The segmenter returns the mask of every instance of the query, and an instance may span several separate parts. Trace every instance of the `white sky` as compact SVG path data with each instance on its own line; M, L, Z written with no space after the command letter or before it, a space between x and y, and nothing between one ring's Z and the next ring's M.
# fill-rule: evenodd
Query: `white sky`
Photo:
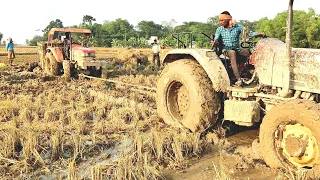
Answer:
M12 37L15 43L24 44L26 39L30 39L35 35L42 34L37 29L44 29L52 20L59 19L62 21L64 26L79 25L82 21L83 15L90 15L97 19L96 23L101 23L105 20L113 21L117 18L127 19L129 23L135 26L142 20L153 21L159 24L163 21L168 21L172 19L176 20L180 24L191 21L206 22L208 18L218 15L223 11L229 11L235 20L247 20L251 21L258 20L263 17L273 18L279 13L287 10L289 0L196 0L189 1L185 0L160 0L156 1L144 0L114 0L110 1L96 0L56 0L52 1L44 0L11 0L9 1L1 0L1 9L0 32L4 35L3 39L7 39L8 37ZM295 0L293 6L294 10L308 10L308 8L313 8L317 14L320 14L320 0Z

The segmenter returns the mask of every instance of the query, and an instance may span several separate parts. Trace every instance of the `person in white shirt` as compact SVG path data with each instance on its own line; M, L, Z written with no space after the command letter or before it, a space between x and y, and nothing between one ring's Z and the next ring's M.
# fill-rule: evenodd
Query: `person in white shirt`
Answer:
M154 39L154 42L152 46L153 56L153 63L157 65L159 68L160 66L160 58L159 54L160 50L160 45L158 44L156 39Z

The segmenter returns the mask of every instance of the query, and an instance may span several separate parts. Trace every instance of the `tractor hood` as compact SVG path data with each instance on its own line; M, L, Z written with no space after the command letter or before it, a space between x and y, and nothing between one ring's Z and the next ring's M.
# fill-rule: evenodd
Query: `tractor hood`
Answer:
M254 62L255 70L259 78L259 83L275 87L284 87L285 82L284 75L286 73L290 74L290 89L305 91L309 92L320 93L320 78L319 74L320 64L320 49L302 48L292 48L292 54L289 63L289 73L285 67L288 62L286 54L286 44L278 39L272 38L267 38L261 40L257 43L255 52L252 55L251 59L251 63Z

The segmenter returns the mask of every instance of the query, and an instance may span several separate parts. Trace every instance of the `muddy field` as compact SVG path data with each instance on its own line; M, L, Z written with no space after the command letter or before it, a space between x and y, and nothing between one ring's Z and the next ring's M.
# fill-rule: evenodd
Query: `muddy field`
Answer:
M174 129L168 126L157 116L154 90L160 71L151 64L151 50L96 48L98 58L107 60L109 64L103 73L109 80L120 81L133 85L150 87L149 91L142 88L138 89L134 86L126 86L99 80L82 78L73 80L67 83L60 77L55 77L44 74L39 68L32 72L28 72L29 64L39 58L35 54L19 55L19 48L16 48L17 56L12 67L0 66L0 173L1 179L160 179L295 179L304 179L303 175L294 176L288 171L271 169L260 159L257 140L258 136L258 129L252 128L242 128L233 124L224 123L213 128L205 134L192 133L184 129ZM21 52L36 52L35 48L26 49L20 48ZM6 56L0 56L0 63L6 63ZM310 172L307 176L313 179L315 175Z

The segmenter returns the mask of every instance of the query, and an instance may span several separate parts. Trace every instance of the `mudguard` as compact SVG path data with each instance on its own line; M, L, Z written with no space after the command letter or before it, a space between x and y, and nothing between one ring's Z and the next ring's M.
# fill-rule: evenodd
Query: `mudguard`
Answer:
M59 47L49 47L51 48L47 48L47 50L50 50L58 63L59 61L60 63L64 60L63 55L63 53Z
M166 55L162 60L162 64L168 63L179 60L180 59L191 59L197 61L203 68L212 82L213 87L216 92L226 92L227 88L230 84L230 80L228 76L228 74L223 64L219 58L213 50L203 49L174 49L170 51L166 54Z

